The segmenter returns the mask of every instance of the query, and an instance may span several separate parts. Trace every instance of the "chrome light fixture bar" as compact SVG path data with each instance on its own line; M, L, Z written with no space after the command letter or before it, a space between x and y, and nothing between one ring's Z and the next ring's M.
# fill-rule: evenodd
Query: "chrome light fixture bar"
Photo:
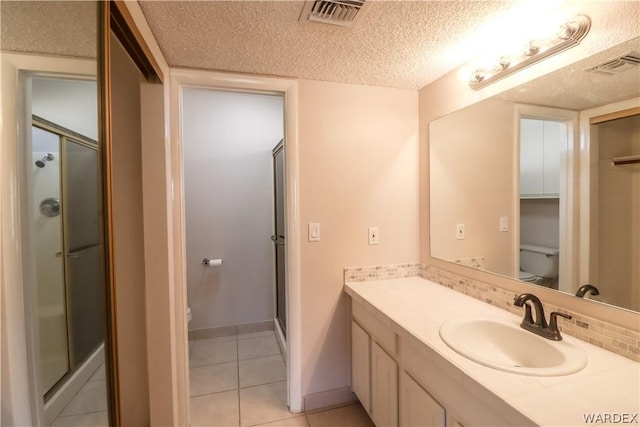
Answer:
M578 15L570 21L561 26L558 30L555 35L544 39L532 40L525 46L521 52L515 54L502 56L498 58L494 66L489 69L481 68L476 69L472 74L468 85L474 90L480 89L488 85L522 69L579 44L589 31L591 23L590 19L584 15Z

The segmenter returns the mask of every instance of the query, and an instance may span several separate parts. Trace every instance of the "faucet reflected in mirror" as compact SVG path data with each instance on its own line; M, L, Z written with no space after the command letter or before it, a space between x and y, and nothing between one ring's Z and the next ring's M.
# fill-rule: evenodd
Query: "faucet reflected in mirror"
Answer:
M590 295L596 296L600 294L597 288L594 286L590 284L585 284L578 289L576 293L577 298L578 297L583 298L588 294L592 294Z

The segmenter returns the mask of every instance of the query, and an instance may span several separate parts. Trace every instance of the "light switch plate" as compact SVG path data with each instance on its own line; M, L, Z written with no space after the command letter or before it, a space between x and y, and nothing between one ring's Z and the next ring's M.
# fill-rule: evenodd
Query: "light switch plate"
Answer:
M509 229L508 221L508 217L504 216L503 216L501 217L500 218L500 231L503 232L507 232Z
M379 232L378 227L369 227L368 230L368 241L369 245L377 245L379 242Z
M308 241L311 242L315 242L320 241L320 224L318 223L309 223L308 226Z

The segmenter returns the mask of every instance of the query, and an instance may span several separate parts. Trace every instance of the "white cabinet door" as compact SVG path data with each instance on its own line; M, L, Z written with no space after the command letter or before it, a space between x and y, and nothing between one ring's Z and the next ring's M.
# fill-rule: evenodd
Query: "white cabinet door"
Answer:
M445 411L443 407L435 400L410 376L402 370L400 378L400 393L399 397L400 401L400 425L416 427L420 426L437 427L446 427Z
M521 119L520 124L520 193L522 197L558 197L560 192L561 155L562 149L566 146L567 136L567 129L565 123L536 119Z
M542 194L543 190L543 176L542 172L543 166L543 136L544 130L543 125L543 121L532 119L520 119L520 192L521 196Z
M371 415L374 422L377 427L398 427L398 365L377 343L373 342L371 348L371 373L372 377L371 398Z
M567 134L566 126L563 122L544 121L543 166L543 193L549 195L559 195L560 191L560 177L561 165L560 160L562 150L566 144Z
M370 341L370 336L356 322L352 321L352 390L357 396L365 410L369 412L371 408L370 403Z

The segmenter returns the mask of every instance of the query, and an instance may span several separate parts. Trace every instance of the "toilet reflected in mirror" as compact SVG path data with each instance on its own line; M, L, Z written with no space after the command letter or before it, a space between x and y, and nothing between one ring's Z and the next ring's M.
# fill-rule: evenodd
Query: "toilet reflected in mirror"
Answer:
M557 248L553 248L540 246L520 244L520 265L519 280L558 290L559 260L559 252Z

